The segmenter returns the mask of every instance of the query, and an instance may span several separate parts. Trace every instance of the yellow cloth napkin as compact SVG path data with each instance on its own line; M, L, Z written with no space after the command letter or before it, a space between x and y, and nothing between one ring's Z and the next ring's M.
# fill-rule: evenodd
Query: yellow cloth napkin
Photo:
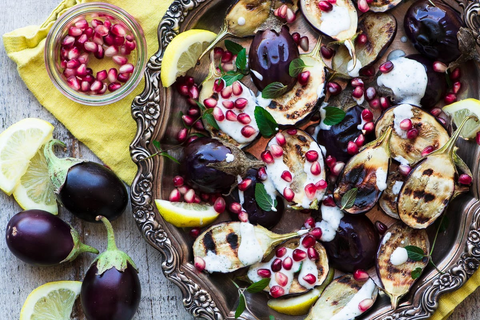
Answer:
M73 0L63 0L41 26L30 26L16 30L3 36L4 43L8 56L17 64L19 73L29 89L36 97L43 106L47 109L77 138L92 150L99 158L116 172L126 183L131 183L136 172L136 167L130 158L129 145L135 135L136 125L131 116L130 111L131 103L136 95L140 94L143 89L144 83L140 83L136 90L123 100L108 106L100 107L83 106L66 98L54 87L45 70L43 54L46 35L54 22L61 13L75 4L89 1ZM134 16L141 25L145 33L149 58L158 50L157 29L159 23L169 5L170 0L144 0L140 2L136 0L118 0L116 1L105 1L121 7ZM480 285L480 273L478 270L467 283L459 290L441 296L439 308L430 319L436 320L445 319L451 314L456 306L460 303Z

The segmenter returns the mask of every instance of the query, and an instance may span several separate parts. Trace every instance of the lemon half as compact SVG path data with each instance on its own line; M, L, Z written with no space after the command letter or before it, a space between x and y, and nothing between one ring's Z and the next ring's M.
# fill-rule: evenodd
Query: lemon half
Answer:
M480 101L476 99L469 98L451 104L444 107L443 111L450 115L452 117L453 121L457 127L462 123L463 119L471 115L475 115L480 120ZM471 139L475 138L477 132L480 131L480 122L473 119L469 119L465 125L460 134L463 138L467 139Z
M158 211L166 221L177 227L198 227L207 225L213 222L219 215L211 205L205 204L178 202L172 202L165 200L156 199L155 201Z

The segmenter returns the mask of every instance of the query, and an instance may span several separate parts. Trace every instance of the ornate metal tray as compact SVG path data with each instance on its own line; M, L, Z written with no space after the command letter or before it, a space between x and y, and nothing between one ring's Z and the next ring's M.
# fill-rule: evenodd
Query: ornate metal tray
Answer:
M175 164L161 157L148 157L154 153L153 140L161 141L162 146L180 156L181 152L176 145L175 134L181 126L179 112L186 103L171 89L164 89L160 83L160 72L164 50L176 34L190 28L209 29L217 33L223 21L221 17L233 1L221 0L177 0L172 3L158 27L159 51L149 59L145 73L145 89L132 103L132 115L137 124L137 133L130 146L132 158L139 168L131 189L131 198L134 219L147 242L159 251L163 257L162 266L165 276L180 287L186 310L194 316L209 319L233 319L238 296L237 290L225 274L208 275L197 272L192 264L191 239L186 232L165 222L159 214L153 201L158 198L167 199L172 187L172 178L178 170ZM432 268L427 269L395 311L391 310L388 298L381 293L374 306L368 313L363 315L363 319L427 319L437 309L440 294L460 288L479 267L480 251L480 233L479 168L480 150L470 142L459 141L460 155L473 171L475 184L468 194L461 196L450 205L447 213L450 223L448 230L439 238L433 258L437 265L444 273L440 274ZM480 5L476 2L453 0L449 3L463 13L462 17L467 27L475 32L477 44L480 45L480 38L478 34ZM266 306L266 296L256 295L254 299L248 296L250 309L259 318L268 318L269 313L280 319L303 319L303 317L294 317L277 314ZM479 98L480 90L478 81L480 77L479 66L472 62L463 78L469 83L467 91L459 98L472 97ZM393 11L398 23L397 37L389 50L407 46L399 40L403 35L402 16L411 2L398 6ZM202 64L196 70L195 77L198 84L206 74L207 66ZM315 32L304 22L299 28L309 33ZM287 231L286 223L281 223L273 231ZM240 319L254 319L246 311ZM381 62L389 55L387 51Z

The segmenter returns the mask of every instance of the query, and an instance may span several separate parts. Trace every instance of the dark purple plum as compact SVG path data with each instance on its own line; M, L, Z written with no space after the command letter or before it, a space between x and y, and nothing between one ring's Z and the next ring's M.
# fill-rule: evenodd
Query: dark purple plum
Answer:
M52 140L45 145L44 151L47 162L52 183L59 202L68 210L79 218L89 222L95 222L96 215L102 215L111 220L118 218L126 209L128 202L128 193L124 184L113 171L102 165L97 163L79 159L71 158L58 159L53 152L53 146L58 145L65 146L60 140Z
M242 206L244 210L248 213L249 222L255 225L258 224L270 229L274 227L280 220L284 212L284 204L283 200L279 195L277 198L277 211L264 211L258 206L255 197L255 187L257 183L262 183L258 179L257 175L258 169L248 169L245 179L251 179L251 184L243 193L244 202ZM233 202L239 203L239 192L238 187L231 192L230 196L226 198L227 210ZM230 212L231 218L234 220L239 220L238 214Z
M443 2L436 0L421 0L413 3L408 10L404 19L404 25L406 34L417 50L423 55L433 60L438 60L447 63L451 62L457 59L461 53L458 47L457 33L462 25L460 14Z
M345 214L340 223L336 236L332 241L323 243L329 257L329 261L333 267L347 273L351 273L358 269L367 270L375 265L376 257L379 241L379 235L373 223L365 215L355 215Z
M209 167L208 164L217 163L226 160L228 154L232 154L231 150L217 140L209 138L199 138L187 145L184 149L184 159L182 162L181 170L185 178L185 181L195 189L207 193L219 193L229 191L230 187L236 182L236 177L212 167Z
M18 213L11 218L7 225L6 234L6 239L7 245L11 252L18 258L27 263L34 265L45 266L54 265L69 261L73 261L80 253L85 252L99 253L96 249L86 245L80 242L78 233L68 224L56 216L46 211L40 210L26 210Z
M108 234L108 245L107 250L99 255L94 261L88 270L83 280L80 295L82 307L86 317L89 320L129 320L133 318L139 306L141 295L141 287L136 266L130 257L125 253L117 249L114 237L113 229L109 221L105 218L99 216L97 220L101 220L105 224Z
M252 79L256 87L261 91L269 84L275 82L280 82L288 87L289 91L295 84L297 80L289 75L289 66L291 61L299 57L298 47L289 32L287 27L283 26L279 34L273 30L266 30L257 32L251 44L249 51L249 67L260 75L259 78L253 71Z

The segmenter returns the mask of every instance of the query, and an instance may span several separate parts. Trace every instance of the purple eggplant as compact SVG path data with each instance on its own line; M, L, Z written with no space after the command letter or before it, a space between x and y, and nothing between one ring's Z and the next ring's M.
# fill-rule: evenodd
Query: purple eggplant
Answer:
M48 166L50 177L55 189L55 193L60 203L68 210L79 218L89 222L95 222L95 217L99 215L105 216L108 220L113 220L119 217L126 209L128 202L128 192L123 182L117 177L113 171L102 165L97 163L79 159L71 158L58 159L53 152L53 148L56 144L65 146L60 140L51 140L45 146L44 151Z
M98 216L96 220L103 222L107 230L108 236L108 245L107 250L99 255L94 261L88 270L83 280L80 294L81 302L85 315L88 320L127 320L132 319L138 308L141 296L141 287L136 266L132 259L125 253L117 249L112 226L106 217Z
M26 210L18 213L12 217L7 225L6 234L6 239L7 245L10 250L16 257L29 264L43 266L55 265L65 262L73 261L80 253L84 252L99 253L96 249L80 242L78 233L68 224L59 218L46 211L40 210Z

